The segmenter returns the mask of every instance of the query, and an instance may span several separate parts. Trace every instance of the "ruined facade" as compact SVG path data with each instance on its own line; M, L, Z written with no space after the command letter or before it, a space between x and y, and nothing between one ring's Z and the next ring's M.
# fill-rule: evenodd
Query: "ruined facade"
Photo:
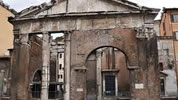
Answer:
M41 97L41 93L42 87L41 89L42 83L42 66L43 62L42 55L43 54L42 47L42 39L40 35L31 35L30 34L27 48L19 48L19 46L20 41L22 41L21 38L17 39L14 45L16 47L18 47L18 48L14 48L13 56L13 60L12 62L13 64L11 84L11 99L16 98L22 97L23 99L24 97L27 98L29 100L40 99ZM52 39L52 36L50 39L50 46L49 57L50 57L49 61L50 67L48 70L50 74L51 75L47 77L49 82L48 84L49 88L48 89L49 99L53 99L60 98L59 95L60 95L62 91L60 90L63 83L61 83L57 80L59 80L58 75L59 67L58 65L59 59L58 59L60 55L57 55L64 52L63 44L60 43L58 46L58 42ZM16 89L17 87L15 86L23 87L25 83L26 85L28 89L26 89L18 91L18 92L23 93L19 91L25 91L29 93L29 95L21 94L17 95L13 95L17 93ZM17 61L16 57L19 57L17 56L25 57L22 59L26 59L27 56L29 60L28 64L27 62L22 62L21 64ZM17 77L25 77L25 81L20 81L23 83L20 83L22 85L18 85L19 83L14 83L19 79L21 79ZM29 66L27 69L23 66L27 65ZM25 75L26 72L26 75L22 76L22 71ZM23 54L22 52L27 52ZM60 59L60 62L63 62L63 60L61 61ZM15 72L18 71L18 73ZM16 70L13 69L15 68Z
M51 82L54 71L50 72L54 63L50 60L56 57L57 53L51 53L52 44L50 36L54 33L64 33L64 63L65 69L64 92L64 100L115 100L119 99L146 100L160 100L160 90L159 71L157 55L157 41L153 25L154 25L154 20L153 20L157 13L156 9L138 6L137 4L124 0L52 0L50 3L28 8L19 13L15 18L9 21L14 25L14 44L15 48L14 53L12 82L16 82L12 85L11 100L28 100L32 95L30 91L30 82L35 71L30 71L29 68L31 68L33 63L33 68L37 69L37 65L41 67L41 90L40 89L41 100L48 100L49 96L48 90L50 89L49 83ZM30 38L36 34L42 34L41 47L38 51L33 50ZM31 52L37 53L35 58L31 58ZM106 48L112 48L112 50L106 51L102 51Z

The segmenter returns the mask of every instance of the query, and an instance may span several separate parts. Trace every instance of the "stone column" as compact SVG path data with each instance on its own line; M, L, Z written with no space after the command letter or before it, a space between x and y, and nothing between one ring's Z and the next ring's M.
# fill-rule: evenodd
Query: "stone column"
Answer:
M101 69L102 71L101 67L102 63L101 50L97 50L97 52L96 57L97 55L96 60L96 67L97 77L96 75L97 79L97 89L98 91L97 100L102 100L102 78Z
M43 32L43 36L42 49L42 85L41 89L42 87L41 92L41 100L48 100L48 90L49 82L50 74L49 76L50 72L49 74L50 68L49 70L50 66L49 67L50 59L50 50L49 39L49 35L46 31L44 34Z
M159 74L160 74L158 66L158 59L157 44L157 40L154 32L151 26L144 26L140 28L137 31L137 36L138 53L138 57L139 69L135 70L135 88L132 94L133 98L131 99L135 100L139 100L138 99L142 100L142 99L146 100L150 100L150 98L153 100L160 100L160 87Z
M10 77L11 75L10 82L10 87L11 85L10 89L10 93L11 97L10 95L10 100L16 100L17 96L17 88L16 90L17 84L17 73L16 75L17 70L16 69L18 68L17 65L18 51L20 46L19 44L19 40L18 36L20 35L17 35L19 32L20 31L15 32L14 30L14 43L13 42L14 46L13 52L11 58L12 59L11 70L10 69L11 72ZM16 32L17 34L15 35Z
M13 76L12 76L14 79L15 80L10 83L12 84L16 84L14 89L16 92L16 96L17 96L16 98L12 98L12 100L28 100L29 92L28 93L29 85L28 74L29 62L30 58L29 51L30 47L28 43L28 36L30 35L26 34L21 34L19 37L19 48L17 52L16 51L17 55L15 59L16 59L16 67L12 70L14 70L13 72Z
M64 62L65 70L65 91L64 100L70 100L70 76L71 78L70 73L70 69L71 65L70 67L71 63L71 33L67 32L69 33L65 33L65 48L64 46L65 50L64 52L65 58Z

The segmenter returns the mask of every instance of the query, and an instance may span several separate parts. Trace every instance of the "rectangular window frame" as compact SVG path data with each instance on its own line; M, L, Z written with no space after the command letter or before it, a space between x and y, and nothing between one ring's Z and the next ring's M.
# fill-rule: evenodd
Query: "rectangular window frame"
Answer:
M172 23L178 23L178 14L173 14L172 13L171 18Z
M118 82L117 73L113 72L109 72L107 73L103 73L103 96L108 97L108 94L107 96L105 92L106 92L105 82L106 84L105 76L109 76L110 75L115 76L115 95L112 95L115 96L113 97L118 96ZM109 95L109 97L110 97L110 96ZM112 97L113 96L111 96L111 97Z
M165 90L165 78L164 77L160 77L160 95L163 96L165 96L166 92L165 94L166 91ZM164 91L161 90L162 88L161 89L161 84L162 80L163 82L164 86L163 84L164 88L163 86L164 90Z
M59 55L59 58L62 58L63 56L63 54L61 52Z
M178 31L175 31L174 34L174 40L178 41Z

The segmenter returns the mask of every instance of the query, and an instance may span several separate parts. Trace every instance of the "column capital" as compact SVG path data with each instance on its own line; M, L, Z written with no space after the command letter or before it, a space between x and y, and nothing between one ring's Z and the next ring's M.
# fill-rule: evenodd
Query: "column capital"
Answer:
M29 38L29 34L20 34L19 37L19 42L22 44L28 44Z
M136 34L136 38L141 39L149 39L153 37L155 33L154 28L152 24L147 24L149 25L146 24L144 25L141 26L143 27L137 27L135 28Z
M13 31L14 35L19 34L20 33L20 29L14 29Z
M69 41L70 43L71 37L71 32L70 31L66 31L65 33L64 31L64 41Z

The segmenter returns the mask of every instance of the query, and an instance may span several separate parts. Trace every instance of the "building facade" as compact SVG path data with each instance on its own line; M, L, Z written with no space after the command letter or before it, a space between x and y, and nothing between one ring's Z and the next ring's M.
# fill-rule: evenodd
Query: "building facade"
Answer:
M13 26L12 24L8 22L8 17L14 17L15 12L14 11L14 10L9 9L7 5L5 5L1 0L0 2L0 14L1 12L0 17L0 47L1 45L0 52L0 98L7 98L9 97L10 85L9 83L10 79L10 71L11 67L10 62L11 64L11 57L10 59L11 54L11 50L13 47Z
M0 42L1 46L0 50L0 54L1 58L3 56L9 56L9 51L7 50L13 48L13 26L12 24L8 22L8 17L12 17L14 16L14 12L13 14L12 12L1 0L0 5L0 13L1 11L0 20L0 28L1 26L0 34L1 32L0 37Z
M30 82L33 77L31 77L36 71L27 70L32 67L31 63L38 64L41 62L41 72L41 76L39 71L39 76L38 80L41 84L40 89L40 99L45 100L52 99L48 97L58 92L49 92L51 82L56 82L56 71L54 66L56 65L56 58L58 58L58 53L53 49L60 46L51 42L51 34L58 33L64 33L64 78L64 100L115 100L119 99L136 100L160 100L160 85L158 61L157 48L157 40L154 29L154 19L159 10L151 8L138 6L137 4L124 0L56 0L52 0L50 3L28 8L20 12L15 18L9 21L14 25L14 48L15 46L13 65L13 73L18 73L11 76L14 83L11 92L11 100L29 100L29 97L33 95L29 92L30 86ZM31 50L31 36L36 34L40 34L42 35L40 51ZM38 55L38 59L34 60L31 56L31 51ZM35 68L36 65L32 66Z
M59 48L58 59L58 65L59 63L58 67L59 65L58 72L58 82L62 84L64 84L64 68L65 70L64 65L64 42L58 42L58 45L60 49Z
M176 97L177 95L177 87L178 83L177 78L178 77L177 70L178 56L177 58L178 52L178 44L177 40L178 22L176 21L178 18L178 9L174 8L164 8L162 14L160 22L160 32L158 45L159 55L159 62L161 69L163 73L167 74L167 75L164 79L164 83L161 84L165 84L163 90L165 90L164 92L164 96L172 97Z

